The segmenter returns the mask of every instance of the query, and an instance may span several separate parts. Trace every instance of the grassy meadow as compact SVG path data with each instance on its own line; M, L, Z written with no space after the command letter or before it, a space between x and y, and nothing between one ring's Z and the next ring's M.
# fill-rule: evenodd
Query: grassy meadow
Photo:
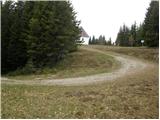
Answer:
M118 53L127 55L136 57L137 58L138 58L149 61L153 62L157 62L158 64L159 60L159 50L158 48L154 48L140 47L126 47L112 46L108 46L94 45L90 45L89 47L105 51L109 51Z
M16 85L12 85L2 84L1 103L2 118L109 118L144 118L158 118L159 114L158 91L158 77L158 65L156 61L151 59L154 55L149 53L153 50L145 48L148 52L146 53L149 57L149 62L153 64L147 69L139 73L135 73L131 76L127 75L123 77L116 80L106 82L93 85L79 86L36 86ZM78 58L83 58L83 59L77 59L82 62L75 61L81 65L78 67L87 66L96 66L96 64L101 64L93 61L93 57L97 57L97 59L104 62L102 63L107 65L104 67L110 67L107 61L103 61L103 57L108 57L99 55L87 53L86 51L81 51L72 54L87 54L91 55L87 58L84 57L89 55L83 56L83 55ZM130 54L133 56L140 56L139 50L140 48L120 48L123 52L123 49L128 49L127 53L125 52L124 54ZM100 70L103 73L101 66L97 65L99 70L96 68L92 71ZM65 66L66 70L69 63L62 62L66 64L62 64L59 66ZM103 51L108 50L108 47L103 46ZM102 49L98 46L93 46L98 49ZM112 52L113 49L119 49L117 48L110 48ZM152 49L155 50L156 56L157 49ZM77 73L80 75L85 75L81 73ZM72 65L74 66L74 62L72 61ZM144 58L140 58L141 60L146 59ZM89 62L92 61L93 65ZM71 56L69 59L71 60ZM157 59L157 56L155 58Z
M41 69L37 70L36 73L32 74L25 75L21 75L21 71L19 70L12 72L7 75L4 75L4 77L7 77L11 79L22 80L29 80L33 79L34 80L45 79L64 78L73 77L77 77L95 74L107 72L110 72L120 67L120 63L117 61L112 57L111 56L97 53L81 49L79 49L79 50L68 55L65 59L61 61L54 67L48 67Z

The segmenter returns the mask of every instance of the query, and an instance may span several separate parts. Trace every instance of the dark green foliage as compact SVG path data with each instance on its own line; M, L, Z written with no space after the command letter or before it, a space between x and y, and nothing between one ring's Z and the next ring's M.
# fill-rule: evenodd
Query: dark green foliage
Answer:
M155 47L159 46L159 1L151 1L150 6L148 9L144 22L144 34L146 45L150 47Z
M120 27L119 33L118 33L116 41L116 45L123 46L129 46L129 39L130 31L128 27L124 24L123 27Z
M70 3L65 1L31 1L21 2L23 1L16 2L6 1L2 6L2 73L4 73L18 69L23 67L27 68L27 66L32 66L32 68L40 68L46 65L50 65L54 66L58 61L64 58L67 53L77 50L77 43L82 42L78 39L80 38L80 33L79 22L76 20L75 13L72 8Z
M92 44L92 40L90 36L89 39L89 44Z
M108 41L107 40L106 45L112 45L112 43L111 36Z
M23 2L19 2L15 3L10 1L8 1L4 3L2 6L2 17L1 15L2 21L2 43L2 73L6 73L5 72L14 70L20 67L24 66L27 60L26 49L26 45L23 39L24 39L22 34L24 27L23 12L24 4Z
M100 35L97 41L97 44L102 45L106 44L105 36Z
M136 24L136 21L135 23L131 25L130 33L129 38L129 46L141 46L141 40L145 39L143 37L143 28L141 23L138 27Z
M130 31L125 25L122 27L121 27L117 36L116 43L116 45L123 46L140 46L142 45L141 40L145 40L144 43L144 45L151 47L158 47L159 45L159 1L151 1L150 6L147 11L145 19L143 24L141 24L138 26L137 27L136 22L132 25Z
M129 39L129 45L132 46L136 46L137 44L137 29L136 22L132 25L131 26L131 27Z
M2 67L1 71L3 72L7 72L8 70L8 61L7 63L8 50L7 46L9 45L10 37L10 28L12 24L11 19L12 21L12 13L10 9L11 9L12 5L10 5L14 2L10 1L8 1L4 4L2 4L1 9L1 23L4 23L2 24L1 25L1 39L2 37L1 42L1 58L2 56L1 63L1 67Z
M94 35L92 38L92 40L91 44L96 44L96 40Z
M89 43L89 44L93 44L102 45L106 45L106 43L105 36L101 35L100 34L99 38L95 38L95 36L92 37L92 40L90 36Z
M143 28L144 24L140 24L138 28L137 26L137 35L136 33L137 37L136 35L137 41L136 42L136 46L142 46L141 40L144 40L144 28L143 30L144 26ZM144 44L145 46L145 43Z
M12 69L11 70L17 69L18 67L22 67L26 64L27 60L27 55L26 44L24 40L25 39L23 34L24 28L24 18L25 16L23 15L24 9L24 2L20 1L14 4L17 6L14 8L14 12L13 14L14 16L12 22L13 20L13 23L10 29L11 31L11 37L8 47L8 64L11 66L8 66Z
M36 67L40 67L51 61L54 63L56 63L61 59L69 52L76 50L76 41L74 41L79 39L79 33L80 31L77 24L78 24L73 13L73 9L70 7L70 3L66 2L55 2L51 1L53 2L39 2L35 5L33 15L29 22L29 29L30 27L28 38L28 54L30 59Z

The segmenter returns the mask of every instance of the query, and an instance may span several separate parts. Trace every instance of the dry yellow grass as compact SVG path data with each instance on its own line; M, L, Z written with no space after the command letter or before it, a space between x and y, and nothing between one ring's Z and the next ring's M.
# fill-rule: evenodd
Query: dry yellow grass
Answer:
M7 77L12 79L21 80L30 80L43 79L47 79L62 78L75 77L91 75L101 73L108 72L112 71L116 69L121 66L120 65L118 61L117 61L112 57L108 55L105 55L89 51L83 50L84 49L79 49L79 50L68 55L65 59L61 61L54 67L48 68L44 68L39 71L38 69L37 72L37 73L26 75L17 74L18 71L16 71L5 76L3 77Z
M157 62L158 64L159 58L159 48L155 48L139 47L124 47L112 46L96 45L89 45L88 47L94 48L105 51L110 51L119 53L127 55L136 57L141 59L148 60L153 62Z
M78 86L74 87L74 86L67 87L63 86L36 86L14 85L7 85L3 84L2 87L2 118L115 118L113 119L124 118L154 118L158 119L159 115L159 106L158 99L159 101L158 90L159 77L158 72L158 64L149 62L150 66L146 69L138 73L134 73L133 75L126 75L126 76L113 81L108 81L104 83L94 84L96 85Z
M54 86L31 86L15 85L17 86L9 85L2 85L2 118L158 118L158 72L157 68L151 66L151 68L141 73L137 73L133 76L127 76L118 80L113 81L109 81L105 83L97 85L85 86L74 87Z

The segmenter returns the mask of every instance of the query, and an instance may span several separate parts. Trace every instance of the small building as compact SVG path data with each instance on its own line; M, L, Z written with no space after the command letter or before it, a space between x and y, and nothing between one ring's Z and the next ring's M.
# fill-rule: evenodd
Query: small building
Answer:
M83 28L82 26L81 29L81 35L80 40L84 41L83 42L82 44L87 45L89 44L89 36Z

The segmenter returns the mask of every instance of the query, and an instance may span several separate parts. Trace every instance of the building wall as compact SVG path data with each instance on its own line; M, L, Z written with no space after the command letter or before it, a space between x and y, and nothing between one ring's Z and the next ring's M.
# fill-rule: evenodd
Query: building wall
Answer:
M89 37L82 37L79 39L85 41L81 44L88 45L89 43Z

